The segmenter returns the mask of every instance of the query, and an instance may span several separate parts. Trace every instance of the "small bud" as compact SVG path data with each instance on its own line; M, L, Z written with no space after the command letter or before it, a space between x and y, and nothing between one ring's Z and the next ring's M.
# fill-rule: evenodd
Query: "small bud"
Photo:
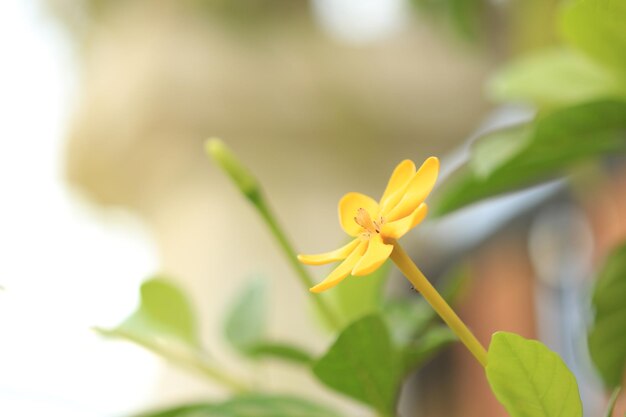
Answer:
M241 191L246 197L254 202L258 202L260 195L260 188L256 179L252 174L237 158L223 142L223 141L217 138L209 138L205 144L205 150L210 157L226 172Z

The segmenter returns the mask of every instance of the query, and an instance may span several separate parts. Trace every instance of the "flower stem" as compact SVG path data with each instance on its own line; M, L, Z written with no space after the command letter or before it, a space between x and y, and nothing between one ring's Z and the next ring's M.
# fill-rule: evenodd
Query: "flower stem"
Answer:
M308 293L308 289L315 285L314 281L303 266L297 259L297 254L287 237L278 223L275 217L263 198L259 198L252 202L258 210L261 216L265 221L267 225L279 244L291 266L295 270L296 274ZM340 323L334 312L326 302L323 297L316 296L312 298L320 312L331 326L336 329L340 329Z
M132 333L127 332L118 329L113 331L98 328L93 329L104 336L113 337L121 337L145 348L160 356L175 365L190 371L196 372L204 376L234 393L242 393L249 392L251 389L248 384L228 374L224 371L208 361L204 355L197 352L191 352L181 351L174 349L168 349L149 339L138 337Z
M307 292L315 283L302 265L297 259L296 253L265 200L259 183L256 178L226 145L220 140L216 138L208 139L205 145L206 153L217 162L218 166L224 170L242 193L253 205L258 211L277 241ZM340 322L334 312L322 297L313 297L314 302L321 313L329 324L336 329L340 329Z
M487 353L485 349L468 328L437 291L419 269L400 245L396 242L393 242L394 248L390 256L393 261L407 278L445 322L484 368L487 364Z
M614 390L609 400L605 417L612 417L615 406L619 395L621 391L621 387L617 386Z

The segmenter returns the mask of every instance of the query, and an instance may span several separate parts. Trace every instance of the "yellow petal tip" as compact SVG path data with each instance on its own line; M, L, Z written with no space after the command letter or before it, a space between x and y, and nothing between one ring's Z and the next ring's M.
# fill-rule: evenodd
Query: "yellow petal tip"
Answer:
M326 285L322 285L320 284L310 288L309 291L312 293L318 294L332 287L332 286L327 287Z
M435 156L432 156L428 158L427 159L425 162L433 164L437 166L437 170L439 170L439 167L440 163L439 158Z

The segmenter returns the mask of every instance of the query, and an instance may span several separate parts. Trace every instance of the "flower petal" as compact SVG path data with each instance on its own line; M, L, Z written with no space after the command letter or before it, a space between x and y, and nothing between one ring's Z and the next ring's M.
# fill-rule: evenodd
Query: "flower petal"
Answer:
M352 192L343 196L339 203L338 208L340 223L345 232L351 236L355 237L361 233L363 229L355 221L355 217L359 208L364 208L373 219L378 215L379 207L377 202L370 197L360 193Z
M399 163L394 170L390 178L386 188L380 200L381 211L386 209L384 208L392 208L400 199L404 190L417 170L416 169L414 162L408 159ZM392 196L398 196L395 198Z
M367 275L373 272L377 269L387 260L393 249L393 245L384 243L380 235L376 234L370 238L367 250L354 267L352 271L352 275L359 276Z
M429 157L422 165L413 177L407 187L405 194L397 205L385 216L387 222L392 222L407 216L411 214L426 198L434 186L438 175L439 167L439 160L435 157Z
M426 203L421 203L410 215L398 220L384 224L380 233L387 238L398 239L420 223L427 215L428 209Z
M348 257L358 245L360 241L359 239L355 239L346 245L336 250L324 253L312 255L304 255L302 254L298 255L298 260L304 264L313 265L321 265L338 261L342 260Z
M318 293L333 287L336 285L348 276L353 268L361 258L367 246L367 241L360 241L360 243L346 259L336 268L320 283L309 289L311 292Z

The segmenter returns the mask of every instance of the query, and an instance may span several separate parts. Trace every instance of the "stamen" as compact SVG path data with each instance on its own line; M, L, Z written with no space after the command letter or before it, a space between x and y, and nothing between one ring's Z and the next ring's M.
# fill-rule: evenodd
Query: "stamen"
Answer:
M357 211L357 215L354 219L357 224L366 230L372 233L379 233L379 229L376 225L372 220L368 212L363 208L359 208Z

